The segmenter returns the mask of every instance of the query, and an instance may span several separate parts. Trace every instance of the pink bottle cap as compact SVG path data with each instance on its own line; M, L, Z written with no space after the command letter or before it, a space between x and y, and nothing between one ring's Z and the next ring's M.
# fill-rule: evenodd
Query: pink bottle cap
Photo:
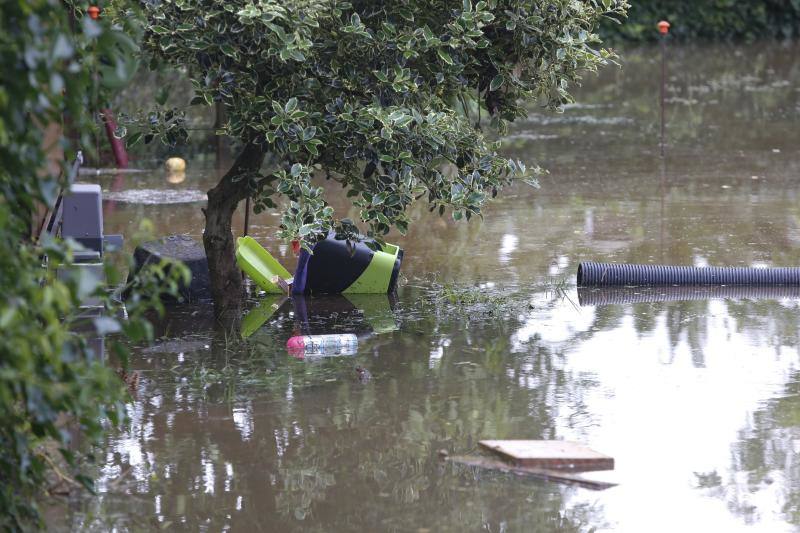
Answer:
M294 336L289 338L287 342L287 349L290 351L302 351L305 345L304 340L302 336Z
M304 340L302 336L295 336L288 339L287 344L287 350L290 355L295 358L301 360L305 359L305 345Z

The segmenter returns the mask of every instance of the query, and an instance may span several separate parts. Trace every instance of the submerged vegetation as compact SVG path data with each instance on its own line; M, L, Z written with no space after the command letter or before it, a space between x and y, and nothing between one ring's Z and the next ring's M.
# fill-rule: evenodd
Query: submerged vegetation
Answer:
M508 287L491 282L472 284L441 281L438 275L426 277L422 288L426 296L422 301L422 305L430 305L436 308L437 313L474 316L478 320L493 317L506 319L533 308L535 304L530 300L531 294L542 294L551 299L566 299L572 302L567 291L570 287L567 277L550 278L538 285L522 287Z

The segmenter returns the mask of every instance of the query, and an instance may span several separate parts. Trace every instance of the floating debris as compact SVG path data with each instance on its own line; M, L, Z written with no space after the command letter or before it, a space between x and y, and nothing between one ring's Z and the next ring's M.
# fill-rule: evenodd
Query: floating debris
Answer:
M561 138L559 135L551 134L546 134L536 133L528 131L521 131L519 132L511 133L503 137L503 141L517 140L515 139L530 140L549 140Z
M207 200L207 196L205 192L194 189L165 189L132 189L134 190L116 191L112 191L104 194L104 198L107 200L125 203L151 205L158 205L205 202Z
M182 172L186 170L186 164L185 160L179 157L169 157L165 162L165 167L168 171L173 172Z
M575 116L566 114L558 115L530 114L527 118L520 121L521 124L530 124L549 125L572 124L599 125L623 125L632 124L636 121L630 117L618 116L599 117L592 115L577 115Z
M577 442L556 440L483 440L478 443L486 449L496 453L517 466L535 468L582 471L599 470L614 470L614 459Z
M357 354L358 346L358 338L355 334L349 333L341 334L310 335L294 336L287 340L287 350L289 354L299 359L303 359L307 356L316 356L323 357L353 355Z
M372 377L371 372L367 369L358 365L355 369L356 377L356 381L362 383L366 383L370 381Z
M103 168L81 167L79 170L79 176L92 176L107 175L130 174L145 173L150 171L144 169L126 168L122 169L114 168Z

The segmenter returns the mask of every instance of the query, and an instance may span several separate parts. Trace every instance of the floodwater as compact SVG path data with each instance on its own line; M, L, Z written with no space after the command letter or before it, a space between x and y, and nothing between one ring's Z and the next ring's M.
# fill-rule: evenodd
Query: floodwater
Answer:
M512 130L504 150L549 169L538 191L522 185L506 192L480 220L467 224L432 216L420 205L407 237L390 236L405 249L404 278L396 298L381 296L284 301L252 299L245 345L212 330L208 309L179 308L157 327L157 344L136 349L131 365L141 376L128 409L131 426L111 433L99 455L97 496L75 496L57 525L76 530L277 531L790 531L800 528L800 294L796 291L577 291L574 276L580 260L701 265L790 266L800 265L800 143L800 45L760 44L671 49L666 159L658 157L658 48L626 51L621 66L589 77L563 115L536 111ZM600 492L462 467L439 461L439 449L454 454L479 454L479 439L575 439L616 458L616 470L592 475L619 485ZM132 234L141 218L151 218L158 232L200 235L202 219L195 191L209 188L214 172L195 168L190 160L186 180L175 185L160 173L99 179L118 201L106 203L106 232ZM288 336L305 333L358 333L354 355L292 357L284 349ZM274 239L275 215L253 216L251 232L291 269L291 251ZM168 203L161 204L135 190L171 190ZM343 197L334 199L339 215L348 216ZM371 380L354 371L356 366L368 369Z

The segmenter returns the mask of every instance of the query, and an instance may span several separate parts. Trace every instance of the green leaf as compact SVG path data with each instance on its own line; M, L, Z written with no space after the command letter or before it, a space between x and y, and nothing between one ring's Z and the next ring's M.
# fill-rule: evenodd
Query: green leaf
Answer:
M414 22L414 18L413 11L410 9L405 7L401 7L397 9L397 12L401 17L410 22Z
M504 79L502 75L499 74L493 78L490 83L489 89L493 92L501 88L504 82Z
M136 132L127 137L126 145L129 147L133 147L141 141L143 135L142 132Z
M440 59L449 65L453 65L454 63L453 59L452 58L448 52L441 48L439 48L438 50L437 48L437 53L440 58Z
M316 132L316 126L309 126L303 130L302 137L303 141L308 141L310 140L315 136Z
M395 126L400 127L404 127L414 120L413 117L406 115L399 119L395 122Z
M237 56L236 51L234 47L228 44L223 44L220 48L223 53L224 54L229 57L236 58L237 58Z
M162 106L166 104L170 94L170 86L165 86L160 88L156 95L155 99L157 104Z
M297 108L298 102L297 98L293 97L287 101L284 110L287 114L293 113L292 112Z

